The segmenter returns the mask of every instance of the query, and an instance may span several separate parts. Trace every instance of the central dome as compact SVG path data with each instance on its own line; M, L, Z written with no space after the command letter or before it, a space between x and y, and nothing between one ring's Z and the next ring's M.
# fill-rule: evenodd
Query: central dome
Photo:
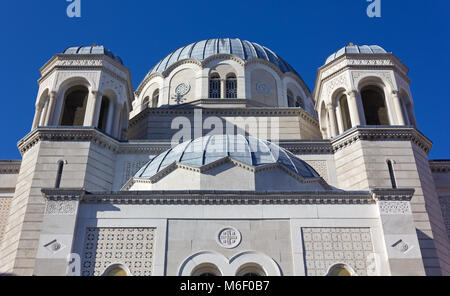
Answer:
M304 178L320 178L320 176L313 168L290 152L270 142L261 140L253 137L246 137L239 135L213 135L199 138L195 140L185 142L159 155L154 158L138 171L134 177L139 179L152 177L175 162L195 167L201 167L227 157L251 166L257 167L267 165L279 163L286 167L294 173Z
M238 39L222 38L217 38L215 39L211 39L199 41L182 47L171 53L162 60L150 71L148 75L155 73L162 73L173 64L184 59L194 59L202 61L212 56L220 54L229 54L238 57L244 61L248 61L257 58L270 62L279 68L283 73L290 72L298 75L294 69L274 52L266 47L260 45L256 43Z

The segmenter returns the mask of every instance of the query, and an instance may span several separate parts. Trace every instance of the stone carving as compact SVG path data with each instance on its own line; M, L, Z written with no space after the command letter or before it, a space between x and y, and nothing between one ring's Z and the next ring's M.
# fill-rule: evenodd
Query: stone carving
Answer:
M263 83L256 83L256 90L261 94L266 95L270 95L272 92L271 88L265 84Z
M121 264L127 267L133 276L151 276L153 268L155 228L87 228L84 244L84 250L82 256L81 276L101 276L110 265L115 264Z
M131 162L126 162L125 164L122 182L123 185L132 177L137 173L139 169L143 167L148 161L129 161Z
M381 215L404 215L411 214L410 202L406 201L379 201L378 203Z
M339 263L348 265L355 271L357 275L363 276L367 275L367 271L370 260L368 260L373 252L373 247L370 228L302 228L302 232L304 248L304 257L306 268L306 272L308 276L322 276L327 274L329 268L334 265Z
M444 223L446 227L447 233L450 241L450 197L440 197L439 200L441 208L441 211L443 215Z
M12 198L6 197L0 197L0 241L1 243L4 233L8 220L10 208L10 206Z
M220 246L224 248L231 249L235 248L241 243L242 237L240 231L233 227L227 227L221 230L220 230L217 236L217 241Z
M46 204L45 214L48 215L71 215L75 214L78 207L78 201L74 200L48 200Z
M337 77L332 80L327 82L326 86L326 90L325 95L326 93L326 98L330 98L331 100L330 96L334 93L333 92L342 87L342 88L349 89L348 82L348 78L347 80L346 74L341 74L341 75Z
M182 83L175 87L175 93L179 96L183 96L190 92L191 87L188 83Z
M102 79L100 86L100 90L104 91L106 89L112 89L117 95L120 98L124 97L124 94L125 88L123 84L110 76L105 74L103 74Z
M402 240L400 240L391 246L394 248L403 253L407 253L411 248L410 248L409 244Z
M56 239L50 242L45 245L43 246L52 253L55 254L64 249L66 246L57 240Z
M326 161L318 160L305 160L310 166L314 168L319 175L328 183L329 182L328 173L328 168L327 163Z
M394 84L391 73L389 72L380 72L382 73L377 72L357 71L352 71L352 75L355 87L356 86L357 86L362 78L370 76L373 76L381 78L383 80L387 81L390 85L391 88L394 88Z

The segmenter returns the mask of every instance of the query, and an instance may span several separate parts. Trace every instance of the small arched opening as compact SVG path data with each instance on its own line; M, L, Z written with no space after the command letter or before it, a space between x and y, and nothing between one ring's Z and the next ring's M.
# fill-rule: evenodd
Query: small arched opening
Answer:
M361 90L361 96L367 125L390 125L389 118L386 103L385 96L383 90L378 87L374 86L367 86Z
M235 74L233 73L229 74L228 73L226 80L226 98L237 98L237 79Z
M103 276L112 276L119 277L130 276L131 274L128 268L125 266L121 264L112 264L107 268L103 274Z
M294 95L293 95L292 91L288 89L287 92L288 107L295 107Z
M60 122L60 126L83 126L84 122L88 97L89 92L87 88L83 86L76 86L71 88L67 91L64 99L64 103L63 110Z
M350 129L352 126L350 114L347 97L346 95L341 95L338 100L341 116L343 130L344 132Z
M327 276L355 276L356 274L352 268L345 264L338 264L331 266L327 274Z
M149 104L150 100L150 99L147 95L147 98L146 96L142 102L142 110L144 110L150 106Z
M299 107L303 109L305 108L305 104L303 98L299 96L297 96L295 104L296 107Z
M212 98L220 98L221 96L221 84L220 77L218 73L212 73L209 80L209 97Z
M266 272L264 270L259 264L253 263L248 263L240 267L236 273L236 276L252 277L267 276Z
M111 102L109 98L105 96L102 97L98 124L98 128L104 132L106 132L108 121L109 111L110 113Z
M153 94L152 96L152 100L151 107L153 108L157 108L159 103L159 89L156 89Z
M222 274L217 266L211 263L205 263L198 266L192 271L191 276L203 277L207 277L222 276Z

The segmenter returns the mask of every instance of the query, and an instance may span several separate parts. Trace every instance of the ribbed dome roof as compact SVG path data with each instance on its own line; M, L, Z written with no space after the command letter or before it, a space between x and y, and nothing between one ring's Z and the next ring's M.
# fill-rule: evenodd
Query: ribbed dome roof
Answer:
M155 73L162 73L173 64L179 61L190 58L202 61L216 54L230 54L236 56L245 61L255 58L263 59L272 63L280 69L283 73L288 72L292 72L298 75L293 68L275 53L269 49L256 43L238 39L222 38L218 38L214 39L211 39L199 41L182 47L171 53L162 60L150 71L148 75Z
M294 155L290 152L270 142L261 140L253 137L246 137L239 135L215 135L200 138L180 144L169 150L155 157L136 173L135 178L150 178L162 170L175 162L196 167L201 167L227 157L255 167L271 164L280 163L295 173L305 178L320 178L319 174L310 166L305 162Z
M122 59L118 56L114 54L103 46L98 46L93 46L72 47L67 48L63 53L64 54L103 54L109 56L109 57L123 65L123 63Z
M328 57L325 63L326 64L327 64L333 61L341 56L345 54L378 54L387 53L383 48L377 45L367 45L359 46L351 44L349 45L344 47L339 50Z

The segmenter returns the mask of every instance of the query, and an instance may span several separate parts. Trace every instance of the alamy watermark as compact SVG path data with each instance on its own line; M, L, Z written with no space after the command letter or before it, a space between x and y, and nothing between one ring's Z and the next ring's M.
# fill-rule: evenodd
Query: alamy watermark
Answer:
M81 18L81 0L66 0L66 2L70 2L70 3L67 7L66 13L69 18Z
M381 0L366 0L367 2L371 2L370 3L367 8L367 13L368 17L372 18L376 17L377 18L381 18Z

